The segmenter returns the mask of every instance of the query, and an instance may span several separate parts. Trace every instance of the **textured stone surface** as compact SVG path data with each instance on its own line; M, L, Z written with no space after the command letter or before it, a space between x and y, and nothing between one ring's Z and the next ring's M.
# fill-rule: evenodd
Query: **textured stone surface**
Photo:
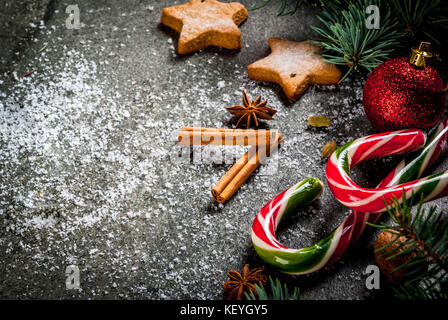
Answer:
M312 86L296 103L288 102L277 85L250 81L247 76L247 65L269 54L267 37L276 36L301 41L312 36L308 25L315 22L315 9L303 8L293 17L276 17L274 6L250 13L249 19L242 25L243 49L237 52L212 48L183 57L176 55L177 34L159 23L162 8L181 1L79 1L81 29L67 29L65 9L72 1L21 2L8 0L2 11L21 23L1 24L2 52L0 87L0 296L4 298L181 299L223 299L222 285L229 269L240 269L247 262L254 267L262 264L250 243L250 228L258 210L275 195L303 178L315 176L323 180L326 161L320 158L321 147L333 139L340 145L373 132L363 112L361 101L364 77L354 76L336 86ZM278 113L266 126L281 130L285 141L278 155L257 170L227 204L217 205L209 191L231 165L218 163L225 150L238 159L245 148L194 148L194 153L203 157L198 163L175 162L177 130L183 125L201 125L211 127L229 127L236 122L224 108L240 103L243 88L252 97L261 94ZM355 247L330 269L306 276L285 276L267 268L268 273L300 288L306 299L363 299L367 297L387 297L387 285L383 280L381 292L369 292L365 287L365 268L374 262L373 251L374 232L369 231ZM278 232L279 241L297 248L312 244L333 230L343 219L347 210L337 203L327 188L320 200L287 220ZM399 158L370 161L354 169L354 177L361 185L373 186L392 169ZM78 265L81 277L81 290L66 290L64 269L71 264ZM329 128L310 128L305 120L313 115L325 115L333 121ZM24 32L27 39L6 40L15 32ZM436 171L448 167L448 161L439 161ZM447 199L432 202L445 209ZM33 69L38 70L22 80L18 77ZM241 1L248 7L252 1Z

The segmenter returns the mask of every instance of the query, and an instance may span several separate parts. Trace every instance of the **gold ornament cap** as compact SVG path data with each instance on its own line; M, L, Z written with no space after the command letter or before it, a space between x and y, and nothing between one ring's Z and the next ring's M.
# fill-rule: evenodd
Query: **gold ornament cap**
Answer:
M411 53L409 61L410 64L415 66L418 67L424 68L428 65L429 61L433 56L434 55L430 52L430 48L431 44L432 43L421 41L418 48L414 47L411 49Z

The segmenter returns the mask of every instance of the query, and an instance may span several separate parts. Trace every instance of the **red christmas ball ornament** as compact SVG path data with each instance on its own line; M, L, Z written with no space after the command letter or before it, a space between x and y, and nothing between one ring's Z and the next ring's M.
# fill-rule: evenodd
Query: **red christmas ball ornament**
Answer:
M432 55L429 51L429 43L421 42L419 48L412 48L411 58L404 57L392 59L381 64L371 73L366 82L363 92L363 102L365 113L375 129L379 131L385 131L409 128L427 129L435 125L440 119L444 111L446 94L441 77L433 67L428 64Z

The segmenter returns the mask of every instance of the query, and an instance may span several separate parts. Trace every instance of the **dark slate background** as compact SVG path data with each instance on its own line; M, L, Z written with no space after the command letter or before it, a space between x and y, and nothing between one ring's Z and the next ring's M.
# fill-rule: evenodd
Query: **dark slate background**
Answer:
M5 0L0 5L0 209L0 298L176 299L223 299L222 285L231 269L241 270L245 262L254 267L263 265L251 246L250 229L258 210L275 195L306 177L315 176L324 181L326 160L320 158L320 151L327 142L334 140L340 145L374 132L363 113L362 90L366 74L354 74L337 86L313 86L296 102L288 102L277 85L250 81L247 76L247 65L269 54L267 37L277 36L299 41L314 37L309 26L316 23L316 9L304 6L294 16L276 17L276 4L253 12L242 26L243 46L241 52L211 48L183 57L176 55L177 34L160 24L161 9L182 1L113 1ZM211 127L231 127L235 122L224 108L240 103L243 88L253 98L261 94L277 112L275 120L263 125L281 131L285 141L279 153L256 171L228 203L219 206L211 197L210 190L231 165L218 162L225 150L236 159L244 153L245 147L193 149L203 157L198 163L175 162L177 130L184 125L199 125ZM347 299L390 298L390 290L383 278L380 291L368 291L365 286L367 265L374 264L373 248L376 232L369 230L355 247L329 269L305 276L284 276L267 267L266 273L285 281L289 287L299 286L304 299ZM277 232L279 240L290 247L299 248L313 244L333 230L348 212L327 189L319 200L286 220ZM373 187L399 162L399 157L369 161L353 169L353 176L360 184ZM64 271L69 264L80 268L80 290L66 290ZM76 3L80 10L81 29L66 29L66 6ZM313 115L325 115L332 120L331 127L322 129L310 128L304 120ZM434 168L435 172L448 168L448 162L441 159ZM444 210L448 200L442 199L432 203ZM28 77L19 77L32 70L38 70ZM242 0L248 8L253 0Z

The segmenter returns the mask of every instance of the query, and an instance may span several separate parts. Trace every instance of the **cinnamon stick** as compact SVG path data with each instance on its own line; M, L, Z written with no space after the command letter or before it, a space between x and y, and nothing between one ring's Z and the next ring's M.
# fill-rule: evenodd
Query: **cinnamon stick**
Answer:
M252 131L256 131L253 129L237 129L219 128L213 128L201 127L197 127L183 126L181 129L181 131L212 131L229 132L233 132Z
M270 153L273 150L277 147L281 140L280 134L277 134L272 144L268 145L253 146L257 149L255 153L252 149L252 155L250 154L251 150L248 151L247 156L247 162L245 161L246 153L238 162L244 163L244 165L237 165L237 163L230 169L231 173L228 172L217 184L212 190L212 194L216 201L220 203L224 203L231 198L234 194L255 170L266 158Z
M216 199L227 186L234 178L239 171L247 164L250 157L257 151L257 147L256 146L252 146L240 159L235 162L235 163L218 182L213 188L211 191L213 197Z
M277 131L265 130L250 130L228 129L224 129L204 128L204 130L181 130L178 134L178 144L182 146L201 145L245 145L243 146L252 145L268 145L271 143L271 139L277 134Z

